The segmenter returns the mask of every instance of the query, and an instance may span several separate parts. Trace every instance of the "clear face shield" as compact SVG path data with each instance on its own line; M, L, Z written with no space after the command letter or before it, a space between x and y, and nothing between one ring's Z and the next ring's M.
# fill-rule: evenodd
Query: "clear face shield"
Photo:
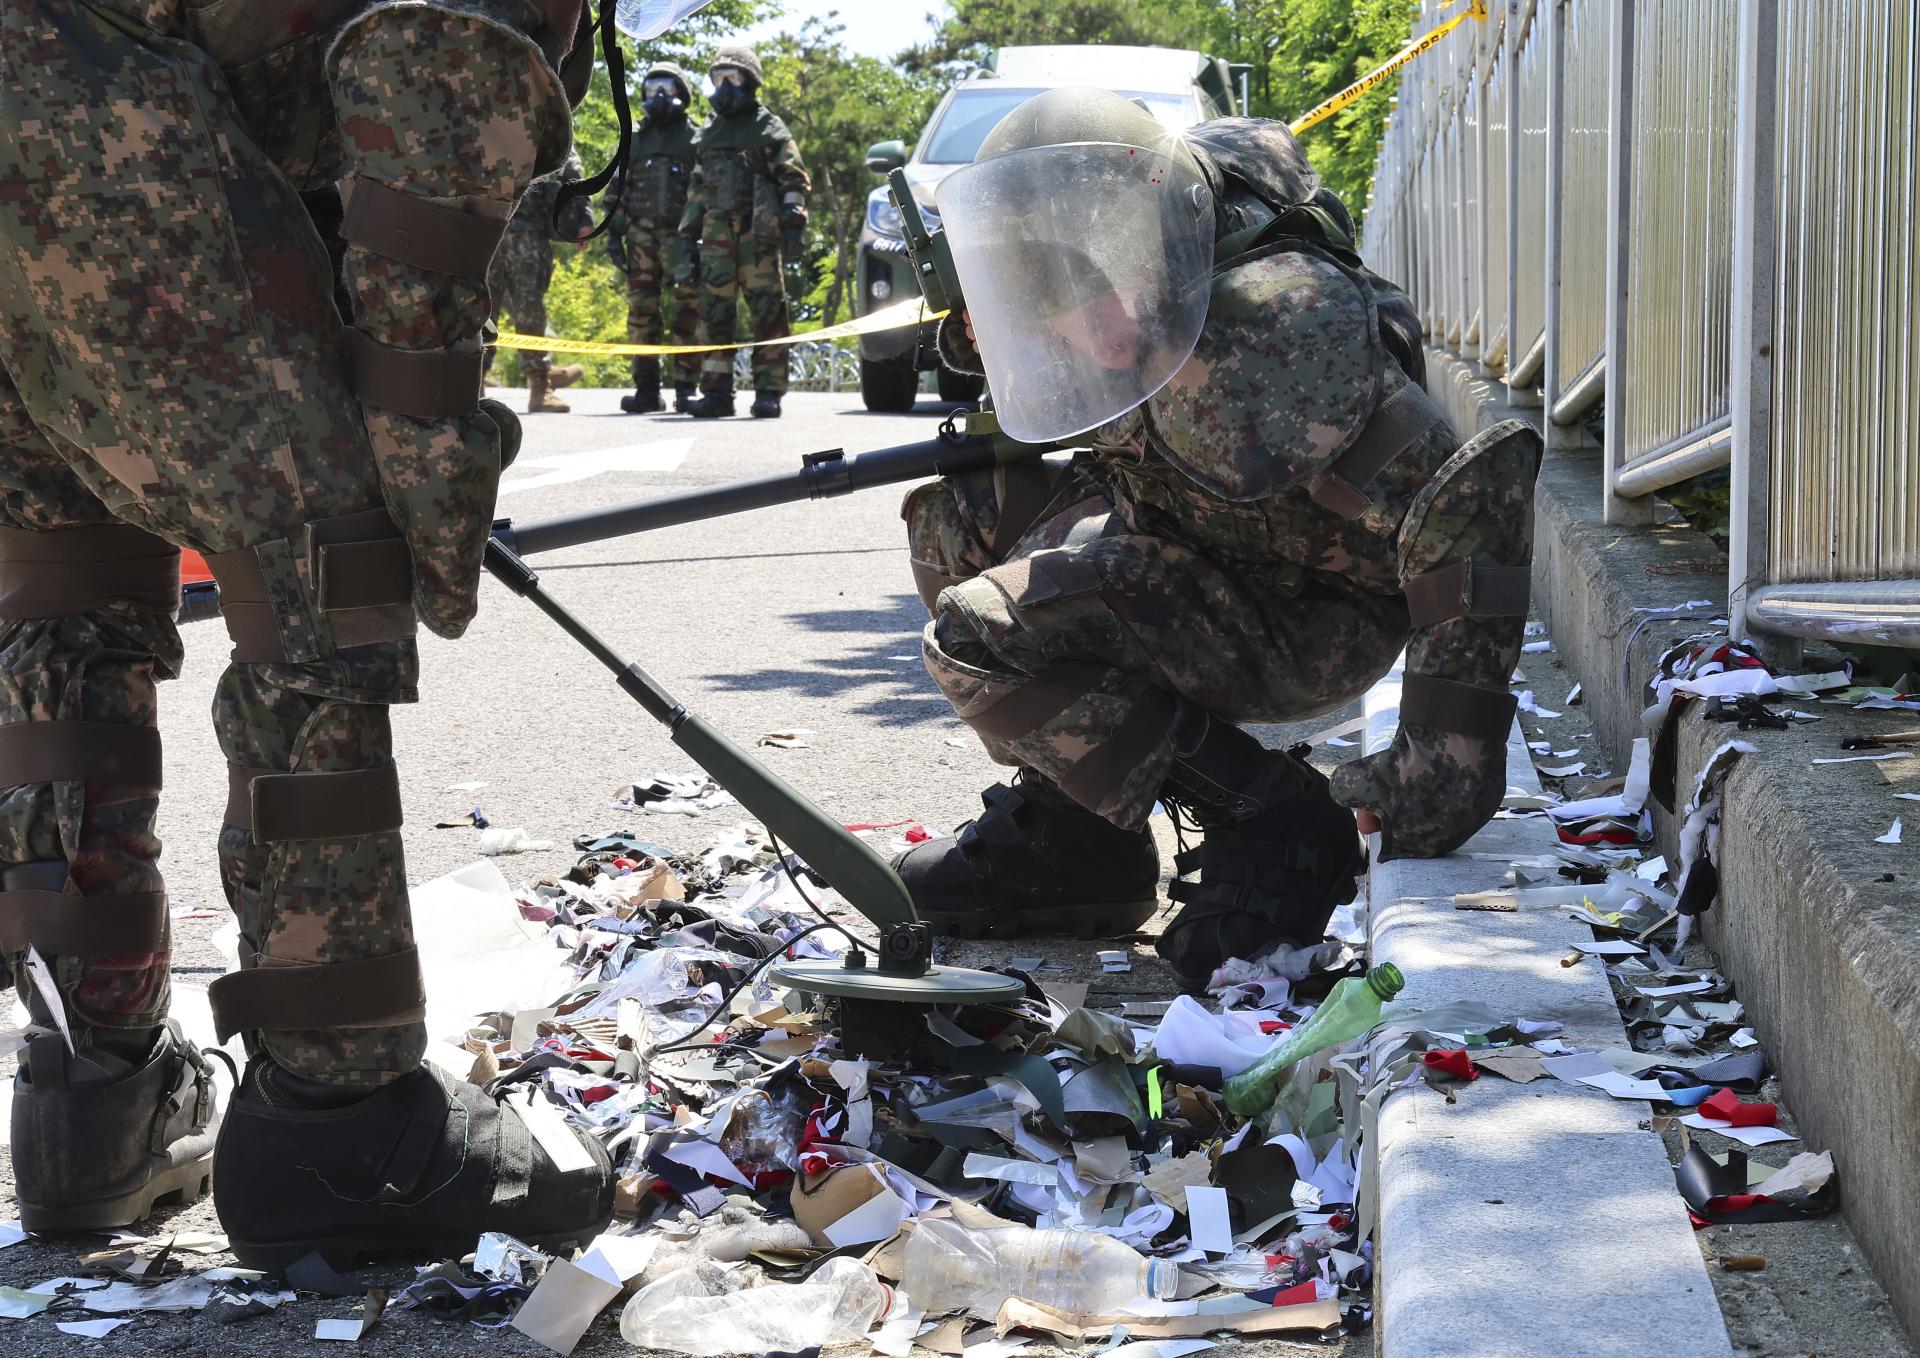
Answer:
M1209 304L1214 232L1213 198L1191 154L1173 137L1159 150L1114 143L1073 143L1013 151L957 170L935 191L944 232L1003 430L1024 442L1056 441L1090 430L1136 407L1166 383L1192 353Z
M632 38L643 41L658 37L676 23L705 7L712 0L616 0L615 26Z

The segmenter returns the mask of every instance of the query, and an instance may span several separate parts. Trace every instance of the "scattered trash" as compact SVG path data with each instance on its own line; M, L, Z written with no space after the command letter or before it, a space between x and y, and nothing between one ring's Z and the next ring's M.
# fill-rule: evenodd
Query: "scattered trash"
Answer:
M524 827L489 827L481 833L477 848L479 853L488 857L525 852L549 850L553 847L552 841L532 839Z
M765 733L759 739L759 745L780 748L807 748L813 745L811 738L818 733L810 728L779 728Z
M694 815L723 806L737 805L737 799L704 773L691 775L656 775L634 783L628 792L616 798L612 804L615 809L644 811L652 813Z
M1760 1255L1725 1255L1718 1258L1719 1265L1723 1271L1760 1271L1766 1267L1766 1259Z
M1899 845L1902 841L1902 819L1896 816L1890 828L1886 833L1876 837L1873 842L1890 845Z

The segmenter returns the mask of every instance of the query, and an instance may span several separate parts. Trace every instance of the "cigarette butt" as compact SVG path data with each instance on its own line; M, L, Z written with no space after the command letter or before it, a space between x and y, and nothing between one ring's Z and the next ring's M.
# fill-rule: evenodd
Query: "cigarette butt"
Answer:
M1585 955L1582 951L1576 948L1564 956L1560 961L1560 965L1564 968L1570 968L1578 964Z
M1766 1261L1763 1255L1726 1255L1720 1257L1719 1262L1723 1271L1760 1271L1766 1267Z

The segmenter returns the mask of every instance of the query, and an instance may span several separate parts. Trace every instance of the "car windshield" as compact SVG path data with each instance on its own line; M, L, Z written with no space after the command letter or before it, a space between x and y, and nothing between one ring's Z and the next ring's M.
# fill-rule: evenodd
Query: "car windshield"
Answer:
M918 159L927 164L971 164L988 133L1013 108L1043 91L1036 87L1007 88L985 83L958 90L935 125L929 129ZM1168 131L1181 131L1193 123L1192 101L1178 94L1118 91L1127 97L1143 101Z

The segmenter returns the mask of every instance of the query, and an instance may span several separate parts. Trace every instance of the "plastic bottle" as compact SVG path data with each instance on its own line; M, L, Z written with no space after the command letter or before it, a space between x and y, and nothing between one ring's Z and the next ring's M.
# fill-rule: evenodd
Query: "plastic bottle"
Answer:
M1286 1070L1301 1059L1364 1034L1378 1023L1382 1006L1405 986L1403 974L1392 963L1373 967L1363 978L1349 977L1338 981L1314 1014L1247 1070L1225 1082L1224 1093L1229 1110L1242 1117L1252 1117L1272 1104Z
M908 1241L901 1285L916 1306L932 1313L966 1309L979 1318L993 1318L1003 1300L1016 1296L1075 1314L1110 1315L1144 1295L1165 1300L1175 1297L1180 1279L1176 1264L1141 1255L1117 1239L1098 1233L1016 1227L976 1232L946 1220L921 1220Z
M833 1258L802 1283L766 1285L717 1294L696 1267L681 1268L640 1289L626 1304L619 1319L622 1336L636 1347L715 1358L722 1355L801 1351L829 1344L862 1340L888 1307L889 1293L870 1268L854 1259Z

